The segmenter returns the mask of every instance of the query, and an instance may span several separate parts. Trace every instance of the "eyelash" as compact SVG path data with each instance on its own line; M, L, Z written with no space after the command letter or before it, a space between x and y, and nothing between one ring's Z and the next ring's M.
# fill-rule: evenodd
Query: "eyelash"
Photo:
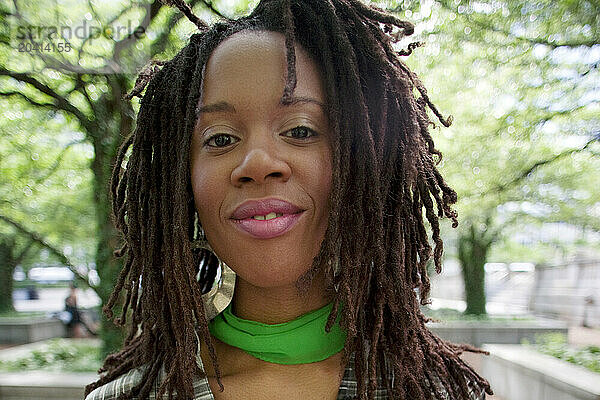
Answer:
M233 143L229 143L223 146L218 146L210 144L219 137L234 138L237 140L240 140L229 134L218 133L212 136L207 139L204 143L204 147L221 148L225 148ZM290 133L296 130L301 129L306 130L309 135L305 137L299 138L295 138L291 136L285 136L297 140L307 140L313 137L318 136L318 133L314 130L305 126L297 126L288 130L283 133L284 134Z
M218 146L212 145L209 143L215 140L219 137L234 138L232 135L219 133L212 136L205 140L204 145L206 147L219 148L223 148L231 144L231 143L228 144L224 146Z
M301 125L290 129L283 133L289 133L295 130L302 129L308 131L309 134L310 132L310 136L305 137L301 138L296 138L294 139L304 140L309 139L312 137L318 136L318 133L314 130L305 126ZM290 136L285 136L288 137Z

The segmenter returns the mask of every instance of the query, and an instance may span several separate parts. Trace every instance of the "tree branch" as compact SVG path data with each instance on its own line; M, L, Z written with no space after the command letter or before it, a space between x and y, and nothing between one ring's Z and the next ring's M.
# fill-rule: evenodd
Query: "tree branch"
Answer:
M24 258L35 242L34 240L30 240L23 250L21 250L20 254L16 256L14 260L15 264L16 265L20 264Z
M600 140L600 133L596 133L582 148L577 148L566 150L547 159L538 161L531 165L530 167L523 171L516 177L507 183L498 185L493 189L489 192L502 192L520 182L528 177L532 173L536 170L542 167L553 163L554 162L572 154L581 152L586 150L591 144Z
M17 96L22 98L31 104L37 107L46 107L55 108L55 104L53 103L41 103L34 100L22 93L20 92L13 91L9 92L0 92L0 96L8 97Z
M231 19L223 14L218 10L216 9L212 3L212 1L206 0L202 0L202 3L213 13L219 17L228 21L232 20Z
M83 141L76 140L78 141L73 141L67 144L63 149L56 159L51 167L47 169L47 172L43 176L39 177L35 180L35 186L41 184L51 176L58 168L62 159L66 153L69 148L74 145L83 143Z
M116 42L113 50L113 54L112 61L118 64L120 57L121 52L131 45L135 42L137 38L131 33L125 38L121 40ZM156 16L163 4L159 1L155 1L151 4L149 12L145 14L141 24L137 28L136 26L136 30L141 27L146 31L148 27Z
M180 19L185 16L180 12L175 12L171 17L169 21L166 25L166 29L159 35L152 45L152 54L158 54L163 52L165 48L168 41L168 36L170 31ZM230 20L230 18L224 15L213 6L212 3L206 0L192 0L188 2L189 6L193 9L200 1L212 12L216 15L226 20Z
M505 35L516 40L526 42L532 44L540 44L548 46L552 48L565 47L578 47L580 46L591 47L598 44L599 40L595 38L592 38L588 40L579 40L581 41L570 40L559 42L552 42L546 39L540 38L528 38L516 35L508 30L495 26L490 25L483 22L476 18L473 18L467 14L459 14L468 22L476 25L480 28ZM457 10L445 1L438 1L442 6L448 10L458 14Z
M19 73L0 67L0 75L7 76L22 82L27 83L48 96L52 97L55 101L55 107L56 107L75 116L85 128L89 131L93 130L89 120L87 116L65 98L53 90L53 89L29 75L24 73Z
M30 238L34 242L49 250L52 254L58 258L60 262L67 266L71 271L89 287L93 289L93 286L89 282L86 276L79 273L74 265L63 252L52 245L37 233L29 230L19 223L8 217L0 214L0 219L17 229L22 234Z

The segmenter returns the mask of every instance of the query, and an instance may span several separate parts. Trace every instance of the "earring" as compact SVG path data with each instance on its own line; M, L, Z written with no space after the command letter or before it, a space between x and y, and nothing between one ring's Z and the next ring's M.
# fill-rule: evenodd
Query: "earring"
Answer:
M202 295L207 322L211 320L225 309L232 300L235 286L236 276L235 272L228 267L224 262L217 257L210 245L206 239L193 240L191 244L193 251L204 250L211 252L218 259L218 270L214 281L210 291ZM197 278L199 280L200 272L199 270Z

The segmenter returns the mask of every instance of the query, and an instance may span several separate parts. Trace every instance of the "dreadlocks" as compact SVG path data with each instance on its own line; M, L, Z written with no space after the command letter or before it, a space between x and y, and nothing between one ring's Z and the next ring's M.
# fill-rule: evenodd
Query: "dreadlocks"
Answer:
M380 373L392 368L395 380L385 382L390 398L435 399L446 393L453 399L467 398L471 389L491 391L487 382L458 357L465 350L478 350L441 341L428 330L418 304L427 304L430 285L425 266L432 257L439 274L443 245L440 237L439 218L448 217L456 228L458 215L451 207L457 200L456 194L446 183L435 166L441 158L428 131L431 124L426 110L431 110L443 125L450 126L431 102L422 83L398 57L409 53L421 43L411 44L406 51L395 52L392 43L413 33L413 25L356 0L262 0L249 16L207 26L181 1L170 1L200 28L184 49L170 61L151 64L139 77L133 95L139 95L145 87L135 132L125 140L118 153L111 184L113 213L116 226L124 235L125 245L114 254L127 256L115 288L103 311L110 317L121 292L125 292L122 314L114 321L123 326L129 310L132 319L123 349L105 358L101 379L87 386L85 394L128 371L143 366L143 379L124 398L147 398L162 368L165 373L157 394L193 398L192 381L199 371L195 361L198 345L206 345L220 386L220 373L201 299L203 291L213 283L215 262L202 265L189 244L202 233L191 190L189 164L190 145L201 88L202 71L212 51L226 38L243 30L266 30L284 33L288 71L282 101L291 98L296 84L294 42L301 44L322 68L332 132L333 173L330 200L331 208L326 235L311 268L297 283L301 291L320 270L324 272L335 295L327 329L332 326L341 303L346 311L341 324L348 332L343 360L354 354L360 400L373 398ZM429 244L424 219L430 224L434 248ZM196 278L200 267L213 271L201 273L199 283Z

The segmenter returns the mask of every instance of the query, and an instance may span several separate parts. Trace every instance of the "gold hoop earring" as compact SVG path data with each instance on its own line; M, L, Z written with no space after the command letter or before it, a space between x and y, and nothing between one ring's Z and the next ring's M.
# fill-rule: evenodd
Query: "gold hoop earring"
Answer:
M212 248L206 239L200 239L192 241L192 250L206 250L214 254L218 261L218 271L210 291L202 295L202 299L204 304L205 313L207 321L211 320L225 309L232 300L235 287L236 275L234 271L221 260L216 255ZM197 277L198 280L200 274L200 270Z

